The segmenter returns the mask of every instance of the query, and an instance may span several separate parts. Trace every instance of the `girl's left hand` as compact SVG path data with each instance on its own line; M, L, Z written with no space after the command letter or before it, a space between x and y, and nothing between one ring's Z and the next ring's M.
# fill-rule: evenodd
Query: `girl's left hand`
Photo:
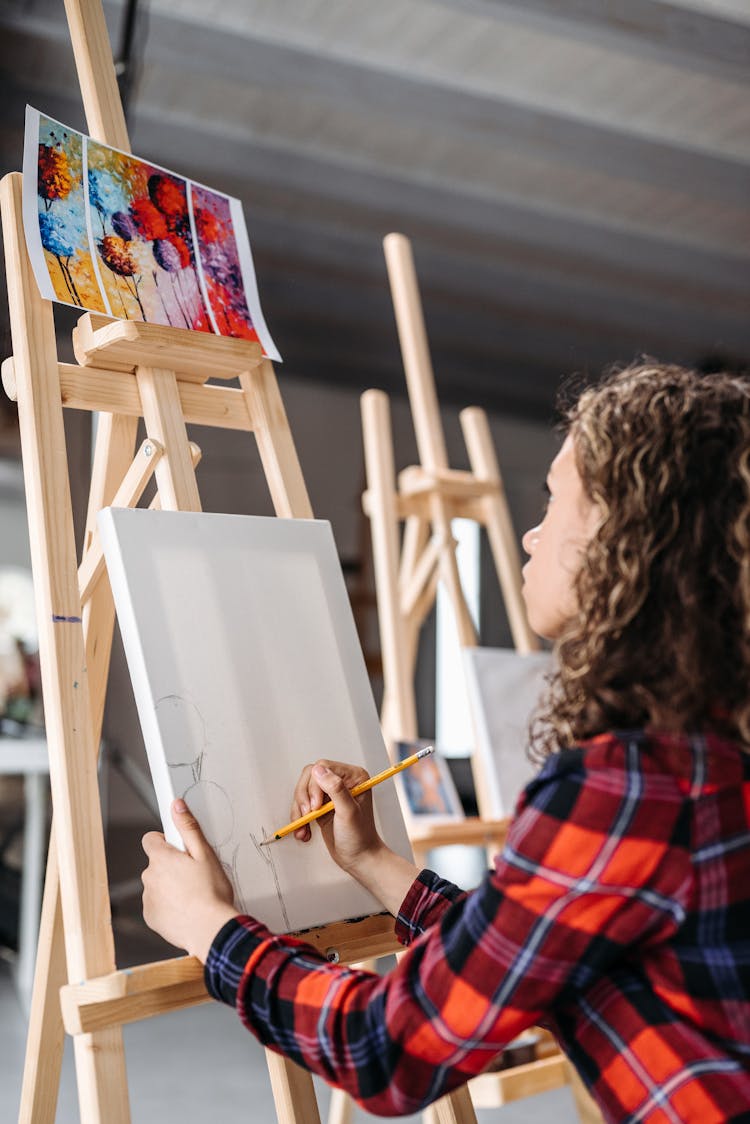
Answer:
M185 853L167 843L162 833L150 832L143 837L142 845L150 862L143 874L143 912L146 923L169 942L205 962L214 938L224 924L238 914L233 904L233 888L221 865L184 801L176 800L172 806L173 820L186 847Z

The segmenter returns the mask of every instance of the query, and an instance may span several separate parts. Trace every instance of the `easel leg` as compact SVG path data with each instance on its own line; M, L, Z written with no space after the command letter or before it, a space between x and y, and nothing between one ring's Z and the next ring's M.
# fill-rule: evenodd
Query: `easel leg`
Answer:
M430 1124L476 1124L476 1116L467 1085L434 1103L428 1111L431 1115L427 1118Z
M53 826L49 850L23 1081L19 1124L52 1124L55 1117L64 1042L64 1030L60 1014L58 994L67 979L57 857ZM98 425L87 536L93 531L96 511L111 500L131 458L137 427L137 419L103 414ZM84 611L84 629L91 688L92 723L98 744L101 729L111 646L114 609L108 582L101 581Z
M109 916L105 853L99 806L83 635L76 614L80 601L61 399L49 390L58 368L52 308L40 297L26 253L22 220L21 176L11 175L2 180L1 195L11 320L37 617L40 630L40 651L55 822L55 838L66 926L66 955L69 972L82 979L114 970L114 952ZM86 1124L119 1124L129 1119L121 1033L108 1032L87 1044L88 1066L82 1065L78 1081L92 1090L81 1098ZM45 972L53 954L55 909L48 903L46 919L49 933L38 971ZM37 989L36 1003L44 1003L49 987ZM91 1107L101 1098L101 1114ZM37 1084L46 1080L37 1070Z
M117 1027L91 1034L75 1036L74 1044L79 1105L81 1121L87 1124L129 1124L130 1118L128 1090L121 1028Z
M100 414L97 427L87 518L85 551L95 530L97 513L101 508L110 504L132 461L138 423L136 418L113 414ZM90 690L90 700L94 741L96 745L100 744L112 643L115 611L108 578L99 581L83 611L83 622Z
M313 518L313 513L273 367L268 359L254 370L241 374L238 380L246 398L249 414L256 438L265 476L268 483L276 515L287 518Z
M333 1089L329 1109L327 1124L351 1124L353 1117L354 1103L349 1095L340 1089Z
M416 711L400 608L398 581L398 520L395 501L396 486L388 397L381 391L370 390L362 396L361 405L372 541L373 557L378 595L378 613L381 648L383 653L385 710L382 725L387 739L416 737Z
M529 626L521 591L521 562L508 504L486 414L481 408L471 407L461 411L460 419L471 465L477 479L497 485L497 494L483 498L484 520L516 650L524 655L539 648L539 641Z
M284 1057L267 1049L266 1056L277 1115L277 1124L321 1124L311 1074Z
M56 851L53 833L50 845L43 901L38 949L29 1021L19 1117L19 1124L51 1124L55 1119L64 1042L64 1032L59 1004L59 990L67 981Z
M417 515L411 515L405 520L399 576L399 583L403 589L408 583L416 568L418 561L424 550L430 535L430 528L426 521Z
M56 847L53 832L48 859L36 970L29 1024L19 1119L19 1124L53 1124L56 1112L64 1043L64 1033L59 1004L59 990L67 981ZM117 1029L75 1039L76 1067L78 1076L81 1119L109 1124L115 1120L129 1121L127 1089L121 1031Z
M452 534L451 521L446 513L444 500L438 495L432 497L431 507L432 523L435 532L442 536L443 543L440 555L439 573L447 592L454 611L460 647L464 648L477 646L477 633L466 602L459 573L456 552L456 544Z
M27 1009L33 983L36 950L38 945L40 910L43 890L48 788L46 774L33 772L25 775L24 783L25 812L23 854L23 875L21 884L18 961L16 967L16 984L23 1003Z
M67 981L63 922L61 907L57 855L53 825L44 894L37 961L29 1023L19 1119L19 1124L54 1124L64 1043L64 1032L59 1003L59 990ZM120 1027L90 1035L79 1036L74 1040L81 1120L89 1124L128 1124L130 1118L122 1034Z

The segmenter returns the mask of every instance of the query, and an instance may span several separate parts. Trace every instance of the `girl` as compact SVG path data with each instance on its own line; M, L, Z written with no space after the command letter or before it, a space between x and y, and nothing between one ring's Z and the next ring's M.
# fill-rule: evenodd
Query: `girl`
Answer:
M383 902L407 951L387 977L328 963L301 940L273 934L252 917L236 917L226 877L183 803L173 811L188 853L175 851L156 832L145 836L144 917L156 931L203 960L210 994L231 1005L262 1042L345 1089L371 1113L390 1116L414 1112L483 1071L524 1028L541 1023L551 1028L609 1121L750 1121L750 379L651 365L628 368L585 391L568 415L568 435L548 475L549 503L543 522L525 535L524 595L532 628L554 641L558 666L534 731L533 749L546 763L520 799L504 850L479 888L469 894L391 853L376 833L369 794L354 800L348 792L364 775L346 764L322 760L304 770L293 795L292 819L332 797L336 812L318 822L332 858ZM301 846L310 836L309 826L297 833Z

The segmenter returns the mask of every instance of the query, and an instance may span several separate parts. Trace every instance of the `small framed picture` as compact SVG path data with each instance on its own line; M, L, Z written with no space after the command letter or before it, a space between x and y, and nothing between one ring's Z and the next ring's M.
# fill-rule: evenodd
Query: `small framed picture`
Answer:
M437 748L434 753L396 775L394 779L405 818L425 823L432 823L458 821L464 818L462 805L445 759ZM409 741L396 742L396 760L401 761L423 748L434 743L424 739Z

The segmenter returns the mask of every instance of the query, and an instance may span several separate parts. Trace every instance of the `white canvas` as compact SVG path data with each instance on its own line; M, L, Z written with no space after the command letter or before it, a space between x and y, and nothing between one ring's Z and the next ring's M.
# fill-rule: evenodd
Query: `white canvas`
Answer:
M275 930L286 932L382 911L382 906L331 862L316 827L310 844L301 844L291 836L260 849L259 842L289 822L292 791L303 766L320 757L360 763L373 775L389 764L329 523L318 521L109 508L99 514L99 527L166 839L180 846L168 809L174 797L183 796L214 847L235 888L237 908L258 917ZM412 856L393 784L383 783L372 792L380 832L400 855Z
M543 688L545 676L551 668L551 654L544 652L521 655L514 650L476 647L464 650L466 677L478 752L484 764L491 805L490 814L497 818L511 815L521 791L537 771L527 756L529 722Z

